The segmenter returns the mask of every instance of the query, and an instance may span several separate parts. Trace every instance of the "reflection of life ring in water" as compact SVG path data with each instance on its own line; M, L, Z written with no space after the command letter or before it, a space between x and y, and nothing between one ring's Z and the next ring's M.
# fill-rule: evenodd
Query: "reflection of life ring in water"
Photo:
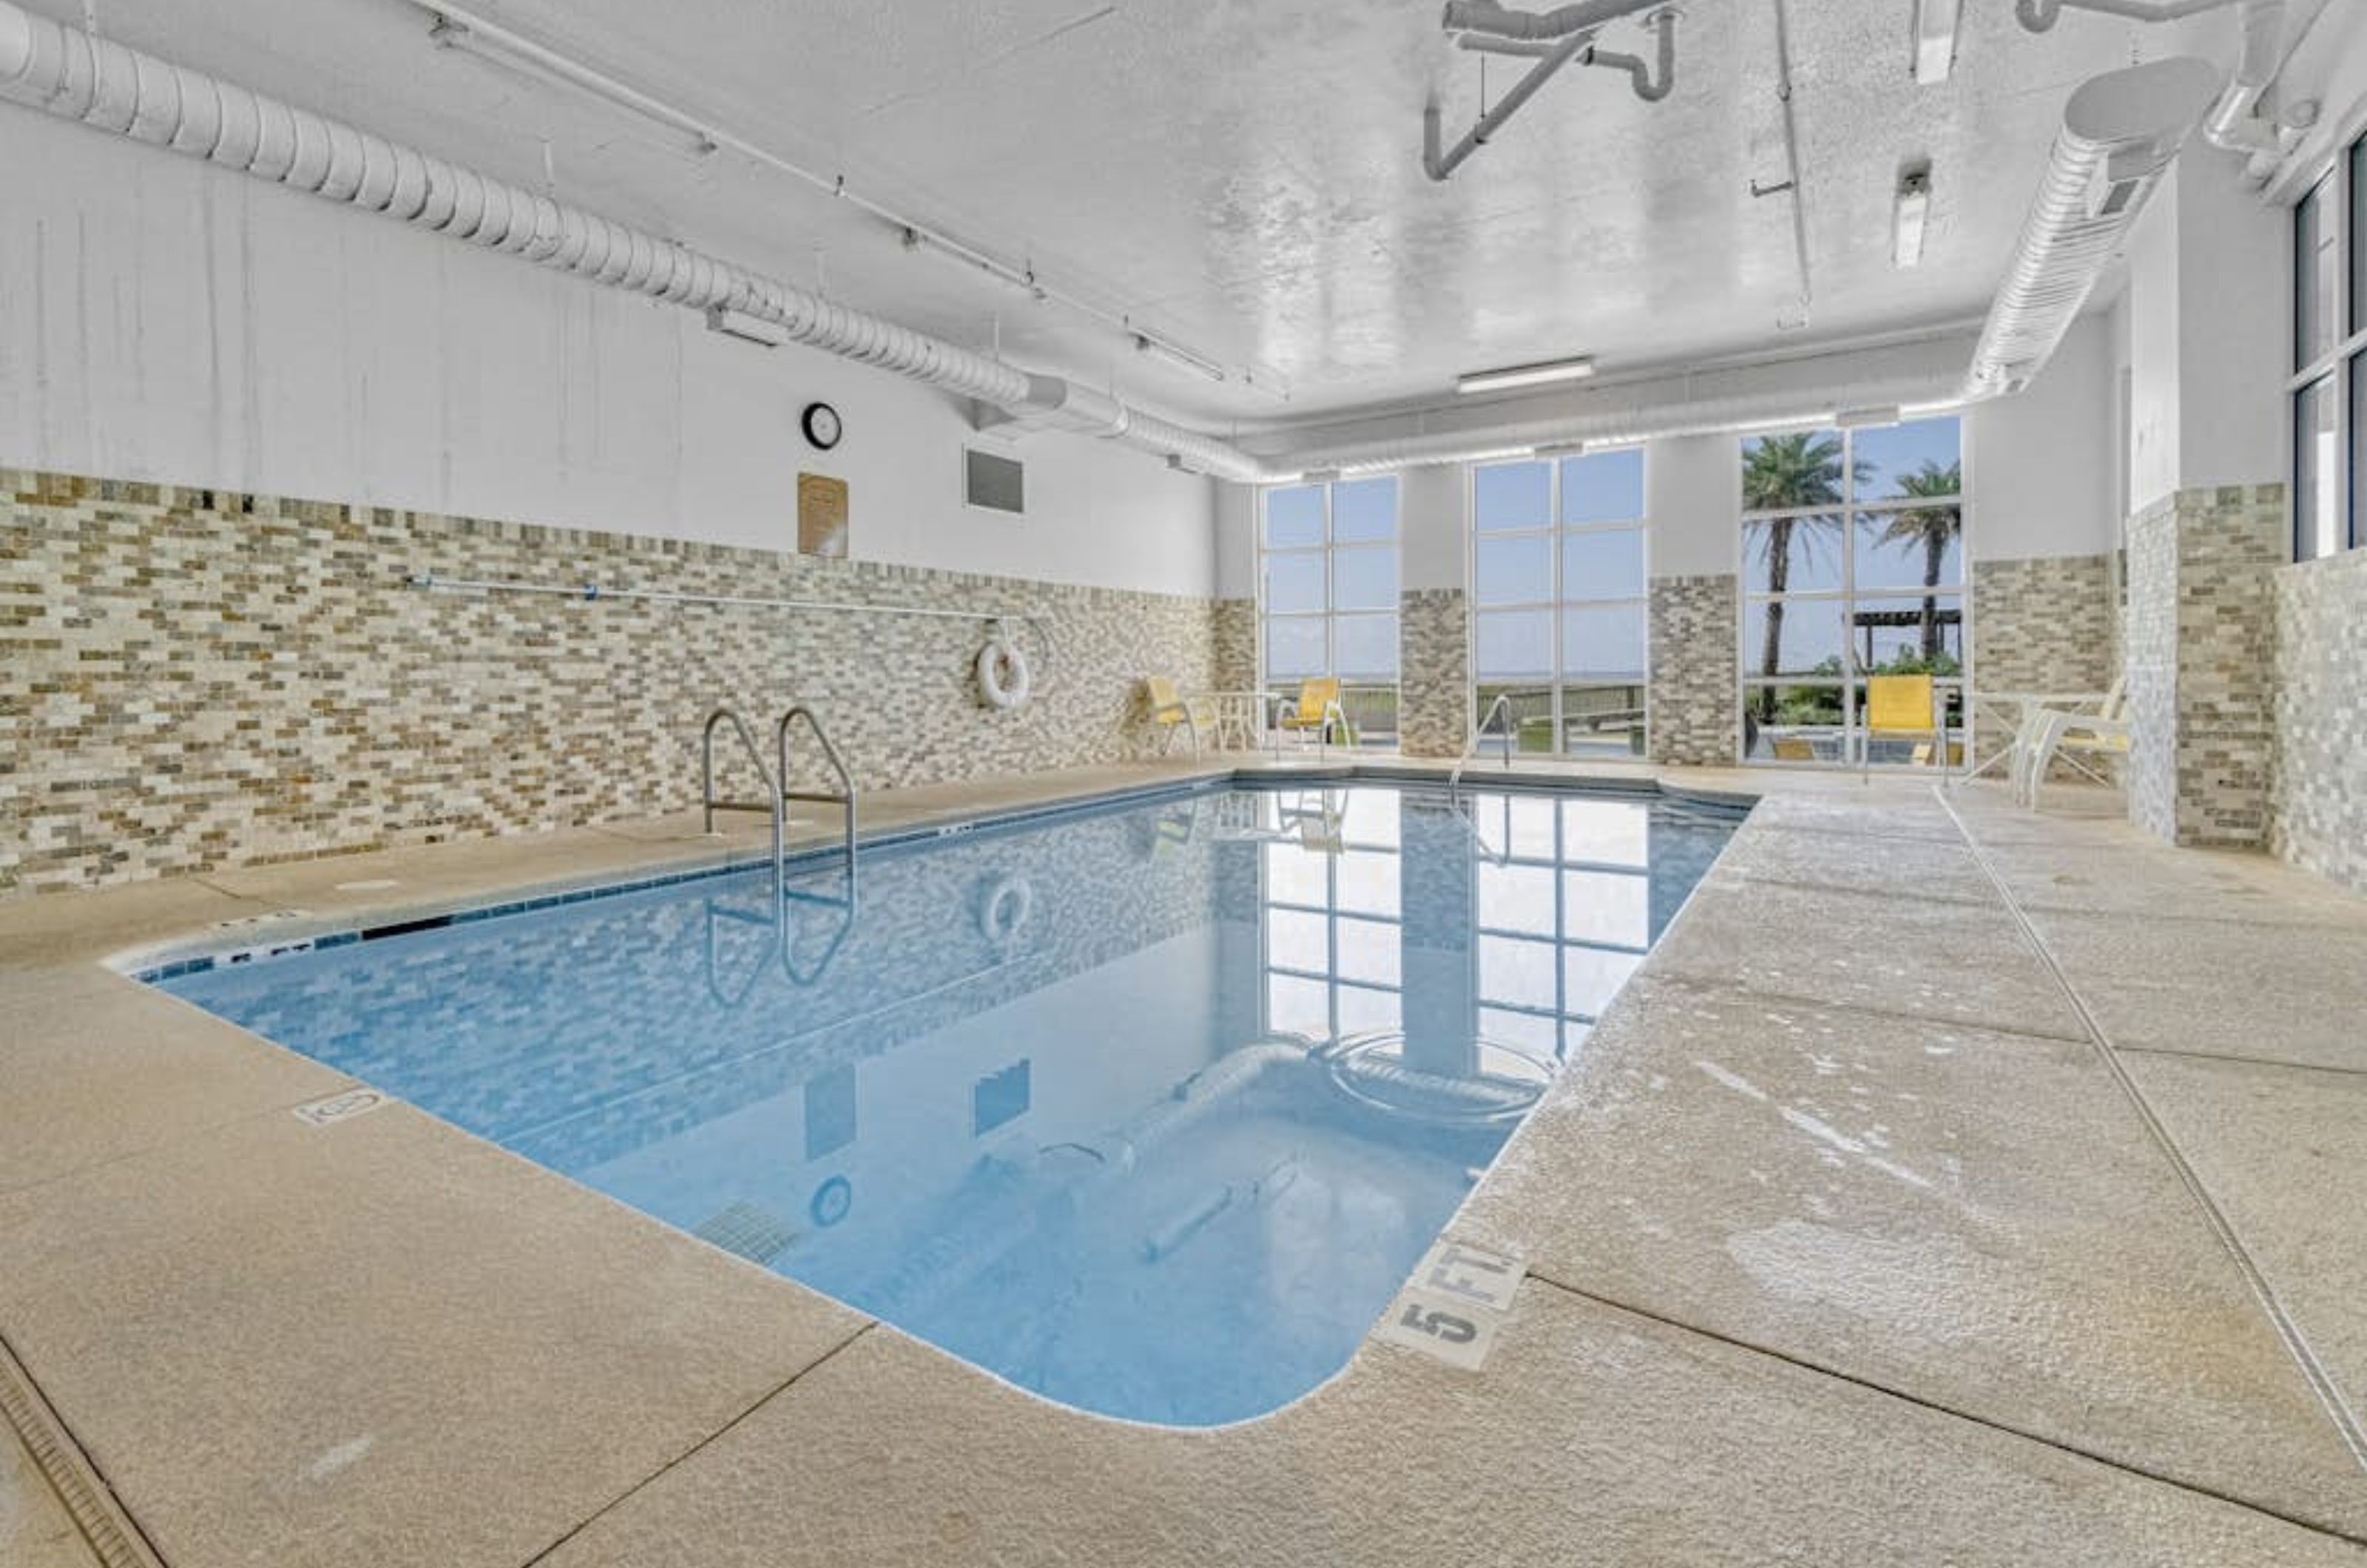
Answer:
M1025 931L1032 917L1034 899L1032 885L1025 876L1004 876L991 885L979 905L978 924L981 934L998 949L1009 949Z
M818 1188L810 1203L810 1214L816 1224L825 1228L834 1225L845 1217L851 1207L852 1200L851 1183L843 1176L833 1176L826 1180Z
M1026 656L1014 640L1008 626L999 626L977 657L976 678L981 695L990 706L999 709L1014 709L1026 705L1032 691L1032 675Z

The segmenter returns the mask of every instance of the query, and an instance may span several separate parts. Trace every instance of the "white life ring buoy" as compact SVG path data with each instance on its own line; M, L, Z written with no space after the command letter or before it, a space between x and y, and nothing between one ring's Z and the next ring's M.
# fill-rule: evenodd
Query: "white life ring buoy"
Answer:
M1008 950L1026 928L1032 917L1034 899L1033 885L1024 876L1005 876L993 883L987 890L978 908L978 923L980 933L998 949Z
M1030 699L1033 678L1025 654L1011 638L1007 629L998 628L977 656L976 678L981 694L991 707L1006 710L1021 707Z

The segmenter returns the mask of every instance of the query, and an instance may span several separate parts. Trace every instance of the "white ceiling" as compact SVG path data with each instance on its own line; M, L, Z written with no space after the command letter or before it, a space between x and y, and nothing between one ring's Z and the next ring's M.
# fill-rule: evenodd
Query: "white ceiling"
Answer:
M475 0L506 25L1002 255L1231 365L1255 364L1288 382L1289 401L1136 355L1114 330L929 254L908 254L877 218L728 153L699 158L676 135L593 99L429 44L426 12L402 0L96 0L109 35L538 186L548 140L559 194L791 278L957 342L985 344L999 324L1004 352L1207 425L1242 427L1439 398L1460 369L1584 352L1619 371L1961 322L1984 310L2037 180L2065 96L2090 73L2181 50L2233 59L2233 17L2148 26L2071 12L2046 36L2022 32L2006 0L1967 0L1957 71L1947 85L1919 88L1908 72L1910 0L1788 0L1813 294L1806 329L1777 332L1799 294L1787 198L1749 193L1784 175L1772 0L1689 0L1680 27L1677 92L1648 106L1615 73L1571 67L1444 186L1420 171L1420 108L1434 87L1455 136L1477 106L1478 62L1447 47L1435 0ZM1903 273L1889 265L1891 191L1907 159L1931 160L1935 200L1924 265ZM30 0L35 8L78 22L80 0ZM1521 62L1496 60L1488 85L1499 96ZM1644 29L1630 21L1604 41L1640 49Z

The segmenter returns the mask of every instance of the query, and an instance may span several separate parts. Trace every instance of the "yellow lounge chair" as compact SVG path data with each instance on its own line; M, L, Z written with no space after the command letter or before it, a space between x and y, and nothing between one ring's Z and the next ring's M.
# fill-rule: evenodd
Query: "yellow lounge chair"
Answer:
M1328 740L1335 725L1343 741L1351 737L1342 705L1341 683L1335 677L1319 677L1304 680L1297 699L1283 705L1275 722L1278 729L1299 735L1302 739L1311 731L1319 746Z
M1164 733L1161 755L1171 751L1178 730L1189 733L1195 761L1200 756L1204 736L1214 739L1218 722L1216 702L1205 696L1186 696L1170 678L1154 676L1146 678L1144 683L1152 721L1161 726Z
M1929 674L1873 676L1868 679L1864 747L1862 755L1862 776L1870 775L1872 745L1875 738L1886 735L1918 735L1926 741L1916 752L1917 761L1931 761L1943 738L1942 722L1938 716L1934 679Z

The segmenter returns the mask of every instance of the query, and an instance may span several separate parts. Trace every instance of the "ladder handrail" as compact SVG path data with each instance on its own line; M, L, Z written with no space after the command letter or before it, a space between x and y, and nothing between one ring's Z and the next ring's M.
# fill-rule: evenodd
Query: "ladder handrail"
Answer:
M717 809L769 810L772 834L771 846L776 883L780 877L785 846L785 809L780 783L766 768L762 752L743 718L732 708L719 705L708 715L702 736L703 832L713 834ZM769 807L719 798L715 791L714 741L717 728L728 720L732 727L760 780L765 784Z
M1487 725L1501 713L1504 716L1505 725L1501 738L1503 744L1502 764L1508 770L1512 767L1513 734L1509 709L1514 692L1507 691L1499 694L1481 718L1461 758L1450 774L1450 792L1458 789L1461 776L1486 737Z
M786 710L776 728L776 765L781 799L842 804L844 813L844 854L850 906L855 896L859 795L851 774L815 712L801 702ZM840 783L841 794L791 791L787 786L789 776L788 735L792 723L802 716Z

